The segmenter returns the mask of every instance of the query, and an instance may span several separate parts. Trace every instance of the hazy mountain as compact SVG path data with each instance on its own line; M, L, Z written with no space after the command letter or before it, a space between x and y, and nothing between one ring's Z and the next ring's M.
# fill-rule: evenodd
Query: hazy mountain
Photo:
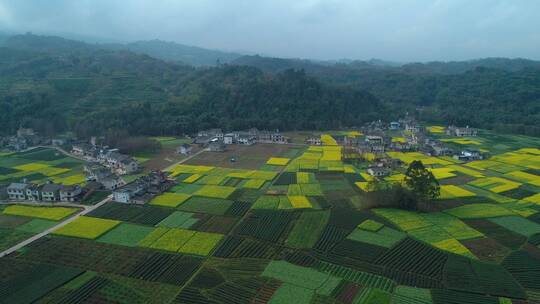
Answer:
M465 61L438 62L416 63L412 63L406 64L401 67L403 71L409 72L424 73L453 74L458 74L473 70L480 67L494 69L498 69L506 71L518 71L527 68L536 68L540 67L540 62L521 58L514 59L504 58L483 58L485 59L480 59Z
M45 36L30 34L8 36L0 34L0 45L11 48L37 51L42 52L68 53L92 52L100 49L111 50L125 50L140 54L145 54L155 58L167 61L179 62L190 65L197 66L213 66L219 63L228 63L242 56L241 54L232 53L184 45L172 42L168 42L157 40L132 42L124 44L118 43L87 43L80 41L68 39L56 36Z
M125 49L136 53L145 54L162 60L180 62L195 66L213 66L219 63L223 64L232 62L234 60L242 56L241 54L226 52L217 50L213 50L180 44L173 42L169 42L158 40L151 40L149 41L140 41L124 44L112 44L104 45L103 47L115 49Z
M255 67L262 70L266 72L270 72L274 73L283 71L289 69L303 69L307 71L317 69L324 69L325 65L320 64L309 60L295 59L276 58L270 57L265 57L258 55L251 56L243 56L236 59L229 64L236 65L243 65L248 66Z
M540 62L526 59L489 58L466 61L414 63L401 64L401 63L372 59L367 61L355 60L319 61L315 61L303 59L290 59L257 56L243 56L231 62L231 64L244 65L255 67L267 72L278 72L290 69L304 69L307 73L320 74L328 73L333 74L341 72L349 74L353 70L372 70L393 72L439 74L460 74L480 67L492 69L496 69L513 72L528 68L540 68Z
M98 50L97 46L74 40L67 39L56 36L44 36L31 34L17 35L13 35L6 38L1 45L2 46L14 49L33 51L40 52L60 54L61 53L86 53Z

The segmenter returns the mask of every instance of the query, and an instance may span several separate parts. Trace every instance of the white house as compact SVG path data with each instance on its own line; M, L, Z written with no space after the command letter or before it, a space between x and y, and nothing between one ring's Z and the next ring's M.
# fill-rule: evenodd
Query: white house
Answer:
M224 139L223 140L224 144L229 145L230 145L234 143L234 139L235 137L233 133L228 133L224 135Z
M26 199L26 189L28 188L28 184L24 183L11 183L7 188L7 193L9 198L13 200L22 200Z
M322 145L322 141L320 137L312 136L310 136L305 140L306 144L311 145L317 146Z
M137 180L133 182L118 189L113 192L113 200L117 202L124 203L130 203L134 197L144 192L148 188L148 184L142 180Z
M390 170L384 167L371 167L367 169L367 173L372 176L376 177L380 177L388 175L390 172Z
M34 184L29 184L26 190L26 199L32 201L40 201L41 199L41 186Z

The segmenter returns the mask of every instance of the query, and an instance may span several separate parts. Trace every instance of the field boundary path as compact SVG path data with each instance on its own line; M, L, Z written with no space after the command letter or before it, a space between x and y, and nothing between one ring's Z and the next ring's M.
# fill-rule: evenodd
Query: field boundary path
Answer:
M163 171L167 171L173 168L174 168L174 166L181 164L195 157L204 152L206 152L210 150L207 148L205 149L203 149L185 158L175 163L170 165L162 170Z
M63 154L66 156L76 159L86 162L88 162L88 160L87 160L82 157L77 156L70 153L62 148L58 146L52 145L48 145L50 146L36 146L38 147L45 148L54 149Z
M61 202L51 203L45 202L23 201L4 201L0 200L0 205L25 205L42 207L65 207L86 208L92 205L87 205L71 203L67 202Z
M112 196L108 196L108 197L96 204L91 206L83 206L84 208L82 211L69 218L46 230L33 236L30 238L23 241L0 253L0 258L8 255L41 238L46 236L56 230L74 221L79 217L87 214L100 207L108 202L112 199Z

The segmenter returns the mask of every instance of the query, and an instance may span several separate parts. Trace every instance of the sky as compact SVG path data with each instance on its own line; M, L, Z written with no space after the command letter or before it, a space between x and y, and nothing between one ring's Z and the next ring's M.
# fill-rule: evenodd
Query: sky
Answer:
M238 51L277 57L318 59L325 60L346 58L364 60L375 58L399 62L464 60L488 57L526 58L540 60L540 0L0 0L0 31L21 33L30 31L37 34L60 34L125 42L139 40L158 39L215 49Z

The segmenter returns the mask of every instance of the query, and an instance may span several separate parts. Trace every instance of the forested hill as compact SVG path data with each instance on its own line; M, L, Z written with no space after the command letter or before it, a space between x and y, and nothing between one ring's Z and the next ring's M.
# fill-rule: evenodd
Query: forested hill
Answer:
M180 134L210 127L240 129L252 126L269 129L327 129L358 125L370 119L393 119L406 112L417 112L422 119L434 123L467 125L507 132L540 136L540 62L521 59L487 59L463 62L406 64L400 65L376 61L329 62L249 56L236 59L231 64L202 68L157 59L146 54L141 54L55 37L22 35L7 38L0 51L0 133L10 134L22 124L48 134L69 130L85 136L117 129L127 130L133 134Z
M379 65L368 62L335 63L325 65L303 60L247 56L238 59L234 62L259 68L270 73L278 73L289 68L301 68L309 75L329 84L337 86L345 86L370 92L391 109L398 112L421 110L419 114L423 119L437 123L451 123L485 128L505 132L540 136L540 62L522 59L493 58L461 62L441 62L406 64L401 66Z
M0 48L0 117L2 134L11 134L21 125L34 128L45 135L70 130L84 137L116 130L126 130L132 134L181 134L211 127L220 127L228 129L240 129L252 127L287 130L298 129L338 128L359 124L377 118L384 111L377 99L365 91L329 86L307 76L303 72L290 70L271 76L251 67L227 66L205 69L198 69L166 62L147 56L124 51L84 50L69 54L63 51L63 46L61 51L53 52L48 47L46 52L5 48Z

